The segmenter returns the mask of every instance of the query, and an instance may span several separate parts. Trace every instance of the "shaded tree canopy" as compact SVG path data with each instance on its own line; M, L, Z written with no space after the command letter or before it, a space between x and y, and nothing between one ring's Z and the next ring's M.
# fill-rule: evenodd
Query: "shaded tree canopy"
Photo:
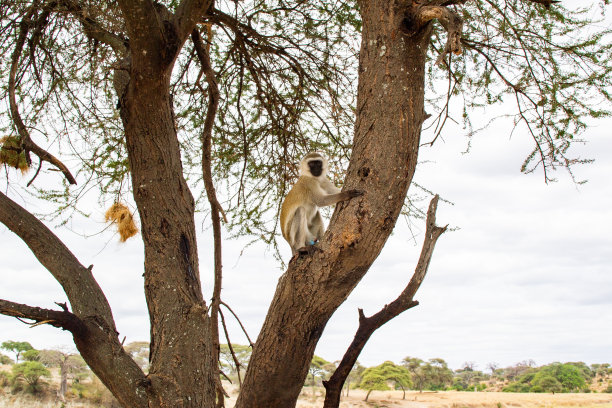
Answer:
M0 2L0 70L6 109L0 112L1 147L5 187L0 195L0 221L26 243L36 257L64 289L69 302L52 311L0 299L0 313L69 330L84 360L125 407L185 406L207 407L224 405L218 370L221 308L221 220L227 218L226 228L234 235L245 235L276 245L278 211L281 200L298 173L294 163L308 150L320 150L332 159L332 176L346 187L364 190L365 195L335 208L328 230L312 255L293 258L279 282L247 368L237 407L294 407L318 341L331 315L350 294L379 254L404 207L422 146L435 142L448 119L462 121L472 135L471 114L485 112L491 120L497 115L485 107L502 103L501 116L510 116L514 129L533 139L533 151L522 165L525 172L542 169L546 182L554 178L554 170L585 162L569 150L590 119L610 115L610 29L593 23L598 6L603 20L606 0L571 10L548 0L403 0L339 1L261 0L242 2L218 0L117 0L20 0ZM103 208L125 201L139 220L144 249L144 288L151 321L150 364L146 374L119 340L111 308L93 275L40 219L14 201L20 194L52 202L59 225L73 214L92 214L91 196ZM210 211L215 247L215 270L215 283L210 306L202 294L194 212ZM397 313L418 305L413 296L424 279L436 240L445 229L435 226L436 197L430 206L422 255L406 290L390 307ZM360 311L360 320L379 326ZM421 129L429 129L422 141Z

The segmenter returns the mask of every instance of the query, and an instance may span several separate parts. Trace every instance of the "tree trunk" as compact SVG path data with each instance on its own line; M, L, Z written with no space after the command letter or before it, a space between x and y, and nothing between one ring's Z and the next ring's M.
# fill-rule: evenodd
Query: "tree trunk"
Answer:
M368 390L368 391L364 400L365 401L367 402L370 394L372 391L373 390Z
M373 0L360 4L363 23L355 136L352 156L344 187L365 190L365 196L339 205L330 223L330 228L317 247L321 249L312 255L291 260L287 271L280 279L266 319L255 345L236 408L257 408L264 407L287 408L294 407L305 378L316 345L331 315L346 299L379 254L394 226L401 209L416 166L421 128L424 117L424 68L430 31L425 29L407 39L400 31L404 15L397 1Z
M60 387L58 391L58 398L63 402L65 402L65 395L67 391L67 385L68 363L68 355L60 362Z
M183 176L179 146L173 119L169 88L170 69L157 71L149 61L141 62L134 58L129 84L122 95L121 116L124 124L135 199L140 215L145 253L145 291L151 324L150 367L146 389L150 406L173 406L196 407L213 406L215 398L213 375L214 363L209 319L200 284L194 216L194 200Z

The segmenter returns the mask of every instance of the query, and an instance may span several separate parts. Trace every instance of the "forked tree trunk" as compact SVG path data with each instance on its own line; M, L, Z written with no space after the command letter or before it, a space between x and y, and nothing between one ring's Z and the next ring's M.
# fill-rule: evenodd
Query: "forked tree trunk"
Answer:
M149 407L213 407L215 396L213 373L214 364L210 331L210 323L200 284L194 217L195 203L183 175L179 148L169 95L169 69L156 71L155 66L148 61L139 61L134 58L129 83L121 98L121 114L124 125L130 162L134 196L140 215L145 252L145 290L151 325L150 367L145 386Z
M424 72L429 33L428 28L407 39L400 30L404 17L400 1L372 0L361 2L363 26L360 59L356 125L353 151L345 183L346 188L356 188L366 191L364 196L339 205L330 223L330 228L318 246L322 250L308 256L292 260L287 271L280 279L264 324L255 345L236 408L293 408L304 382L315 347L330 317L349 295L381 251L396 222L415 170L421 127L424 117Z

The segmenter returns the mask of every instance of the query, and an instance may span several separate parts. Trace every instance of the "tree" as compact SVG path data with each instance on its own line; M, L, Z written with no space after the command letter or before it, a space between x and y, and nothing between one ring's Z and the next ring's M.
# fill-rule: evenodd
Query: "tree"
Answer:
M359 384L361 381L363 372L366 368L357 361L352 368L349 374L346 379L345 386L346 391L346 395L348 398L351 384L355 383Z
M403 399L405 399L405 389L411 385L410 372L404 367L396 365L389 361L387 361L378 366L369 368L364 371L362 376L362 380L359 386L360 388L368 390L365 399L366 402L371 392L375 390L386 390L390 389L387 383L393 383L396 388L402 389L403 393Z
M50 373L48 369L41 363L36 361L27 361L25 362L16 364L12 367L12 371L14 376L19 379L23 379L30 387L33 392L37 392L39 383L41 377L50 377Z
M421 392L423 391L427 379L425 370L423 368L424 361L418 358L411 357L407 357L402 360L402 365L408 369L411 374L412 384Z
M22 342L12 341L9 340L2 343L1 348L8 351L15 353L15 364L19 363L19 358L21 354L29 350L34 350L30 343L26 342Z
M22 356L23 360L28 361L38 361L40 357L40 351L33 349L31 349L24 352L23 352Z
M321 150L336 159L335 172L349 160L343 187L366 191L364 196L338 206L315 254L292 259L281 278L253 350L236 407L294 407L319 340L330 318L364 276L381 251L405 204L421 147L436 140L421 141L421 127L432 111L432 122L441 125L453 114L448 99L463 92L461 115L468 126L472 110L512 98L514 125L534 140L534 148L522 167L526 173L539 168L548 182L555 170L582 162L567 150L588 119L609 115L610 47L605 41L608 31L591 25L589 10L574 12L545 0L405 0L337 1L259 0L251 2L214 2L210 0L120 0L113 2L74 0L0 2L0 50L5 56L0 65L9 111L2 114L7 137L3 138L0 157L11 187L0 192L0 221L23 241L66 292L69 303L49 310L0 299L0 313L69 330L82 357L124 407L188 406L207 407L224 405L219 372L219 321L222 317L221 219L235 234L247 234L274 244L277 230L275 210L296 173L290 163L309 150ZM23 191L53 203L62 222L68 214L84 212L78 199L96 186L101 203L120 201L136 207L145 250L144 287L150 318L151 362L146 374L121 344L110 307L89 266L84 266L43 222L13 200ZM398 299L368 318L361 310L358 334L326 386L327 406L336 406L343 383L372 332L395 316L418 304L413 298L425 276L437 239L445 229L435 226L436 203L431 203L421 258L410 281ZM194 214L208 201L214 241L214 287L210 306L203 300ZM28 181L12 169L39 168ZM224 200L218 200L214 184L224 186Z
M13 364L13 360L9 357L5 355L0 353L0 364L6 365Z
M60 371L60 386L57 392L57 396L61 401L65 401L65 397L68 387L68 376L72 374L77 374L85 371L86 365L81 356L68 350L41 350L39 357L39 361L46 366L59 367Z
M564 389L557 379L551 376L542 376L537 379L534 379L533 386L531 389L531 392L550 392L554 394L556 392L560 392Z
M314 355L311 361L309 368L309 374L311 375L311 379L312 395L315 396L316 375L323 377L323 375L333 364L318 356Z
M251 355L252 347L238 344L232 344L231 347L227 344L222 344L220 348L220 365L223 367L229 367L231 373L235 373L238 378L238 383L240 387L242 385L241 372L247 369Z

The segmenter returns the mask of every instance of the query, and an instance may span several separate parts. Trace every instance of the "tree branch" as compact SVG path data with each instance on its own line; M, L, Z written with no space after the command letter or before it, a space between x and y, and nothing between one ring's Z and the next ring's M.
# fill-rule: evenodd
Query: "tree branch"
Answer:
M41 263L55 278L62 286L67 295L72 307L73 313L78 317L83 319L89 316L96 316L101 319L109 330L116 331L110 307L105 297L89 269L83 266L63 243L46 226L30 213L0 192L0 222L21 238L30 248L36 257Z
M446 227L439 227L435 225L435 215L439 197L437 194L430 202L427 218L427 225L424 242L418 262L411 280L399 296L392 302L370 317L365 317L363 310L359 308L359 327L353 340L336 370L329 380L323 382L326 389L324 408L335 408L339 406L341 390L345 381L363 348L375 330L405 311L418 305L418 301L413 300L414 296L418 290L427 272L436 242L440 235L446 231Z
M410 10L407 14L404 20L401 29L408 35L412 35L418 31L431 21L437 19L447 32L448 36L444 50L435 63L439 63L445 58L447 54L452 52L457 55L462 54L461 41L461 37L463 26L463 21L459 15L447 7L436 5L425 5L417 8L416 11Z
M76 336L82 336L86 330L86 326L81 319L66 310L60 311L39 308L12 302L6 300L0 299L0 314L15 317L21 319L25 319L32 320L37 323L32 323L31 327L40 324L48 324L71 332Z
M214 0L182 0L180 4L176 8L174 21L177 28L177 31L179 38L186 38L192 32L196 25L201 19L202 15L214 5Z
M62 0L58 3L66 11L76 18L81 24L86 35L91 38L108 45L119 55L124 55L127 51L127 40L116 34L106 30L96 21L90 17L83 8L81 4L75 1L69 0Z
M124 351L119 339L109 304L91 272L91 267L85 268L59 239L43 224L31 214L0 192L0 221L21 238L30 248L39 261L55 278L62 286L71 304L73 313L48 311L4 301L0 303L1 313L17 317L31 319L67 329L73 333L76 346L87 363L103 382L120 400L127 395L137 395L138 405L128 404L124 399L123 406L146 407L146 392L139 388L146 384L144 373L128 354Z
M527 1L541 5L543 5L548 9L553 4L559 3L562 1L556 0L524 0Z
M27 128L22 120L16 100L16 77L18 66L31 23L36 10L32 7L20 22L19 33L11 59L11 67L9 75L9 101L11 117L19 135L21 147L25 152L29 166L32 160L29 157L29 151L38 156L40 160L48 162L58 168L64 175L70 184L77 184L75 179L67 167L61 161L51 154L34 143Z
M194 29L191 35L197 55L208 84L208 106L203 130L201 135L202 149L202 173L208 200L210 204L214 243L214 285L210 311L211 315L211 334L216 355L214 360L218 363L220 350L219 327L219 311L222 283L222 242L220 213L224 216L226 222L225 214L217 198L212 176L212 133L214 122L218 107L220 96L215 72L212 67L208 50L204 45L198 31ZM223 398L225 394L218 373L214 376L217 387L217 407L220 408L224 406ZM216 364L217 370L220 365Z

